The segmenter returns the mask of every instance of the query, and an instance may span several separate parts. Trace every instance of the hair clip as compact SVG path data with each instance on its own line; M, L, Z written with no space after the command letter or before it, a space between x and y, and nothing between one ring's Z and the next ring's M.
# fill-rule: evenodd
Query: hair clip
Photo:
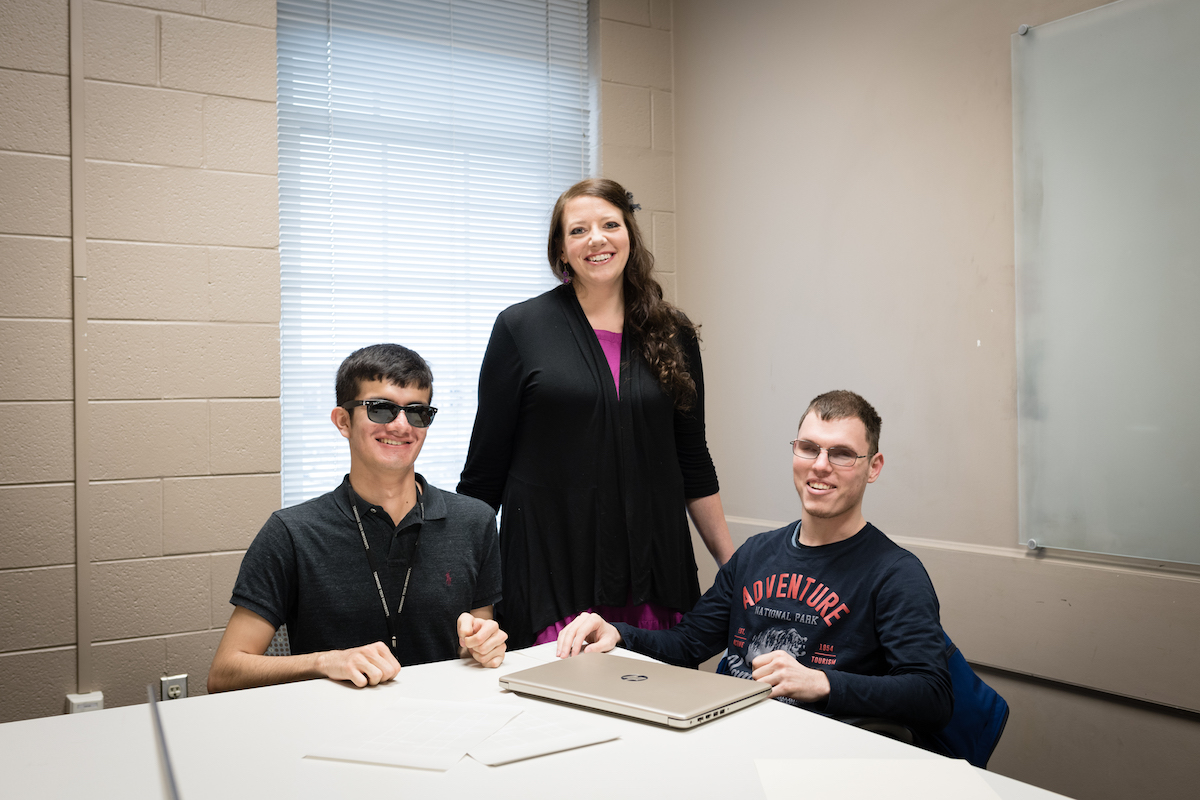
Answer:
M641 205L633 202L634 196L632 192L627 191L626 193L627 199L629 203L631 212L636 212L641 210Z

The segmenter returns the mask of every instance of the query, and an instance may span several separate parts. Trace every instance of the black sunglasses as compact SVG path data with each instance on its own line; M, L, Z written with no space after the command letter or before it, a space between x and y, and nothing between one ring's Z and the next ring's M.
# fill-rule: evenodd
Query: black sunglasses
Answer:
M438 409L428 405L415 403L402 406L391 401L378 399L350 401L340 406L351 413L356 406L366 406L368 420L380 424L392 423L402 411L405 414L408 424L417 428L426 428L431 424Z

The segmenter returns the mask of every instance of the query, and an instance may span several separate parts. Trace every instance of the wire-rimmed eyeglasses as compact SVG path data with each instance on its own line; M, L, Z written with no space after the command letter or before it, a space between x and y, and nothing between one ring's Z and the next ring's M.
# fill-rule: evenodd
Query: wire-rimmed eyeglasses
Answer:
M790 442L795 456L809 460L817 459L822 451L826 452L829 463L834 466L847 467L855 465L857 460L869 457L865 455L858 455L855 451L843 446L836 446L829 448L823 448L808 440L798 439Z

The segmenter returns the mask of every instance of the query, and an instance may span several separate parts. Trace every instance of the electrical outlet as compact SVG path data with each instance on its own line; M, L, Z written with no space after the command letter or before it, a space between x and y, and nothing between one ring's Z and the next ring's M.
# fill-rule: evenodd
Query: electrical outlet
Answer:
M188 676L185 673L172 676L164 676L160 678L160 700L164 701L185 698L188 696L187 680Z

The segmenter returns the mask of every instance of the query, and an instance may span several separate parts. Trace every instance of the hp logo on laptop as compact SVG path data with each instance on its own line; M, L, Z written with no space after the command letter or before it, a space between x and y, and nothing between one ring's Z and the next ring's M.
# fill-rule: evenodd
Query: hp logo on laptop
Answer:
M647 680L649 676L638 674L628 674L621 676L621 680L627 681L638 682Z

